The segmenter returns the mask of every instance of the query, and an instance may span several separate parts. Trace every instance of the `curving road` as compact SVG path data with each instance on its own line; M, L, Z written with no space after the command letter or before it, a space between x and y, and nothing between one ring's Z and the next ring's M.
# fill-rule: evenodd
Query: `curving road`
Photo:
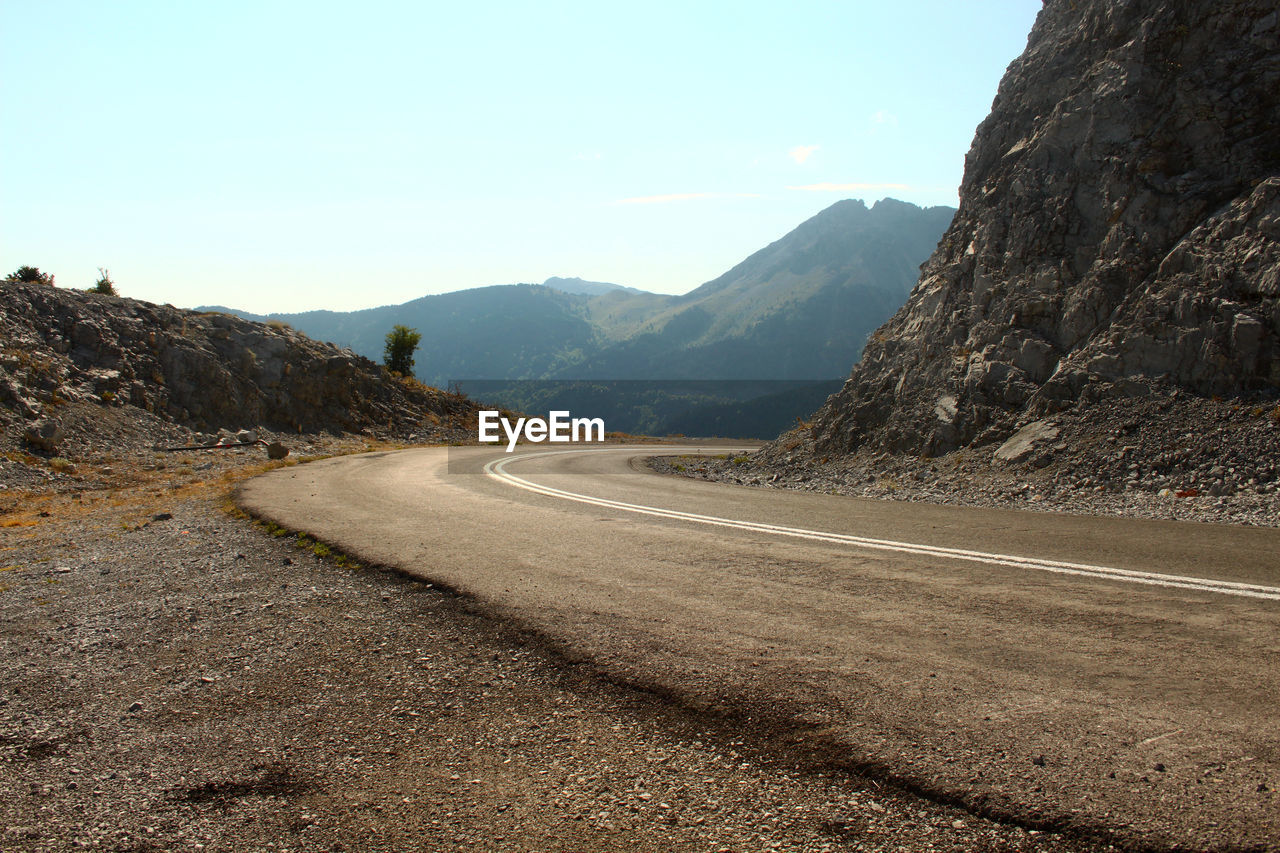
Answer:
M743 716L745 724L829 751L832 757L998 815L1117 834L1126 840L1200 847L1280 844L1280 544L1280 530L905 504L716 484L654 474L642 460L658 453L723 452L723 448L638 445L567 450L435 448L330 459L275 471L242 486L241 505L288 528L309 532L349 552L457 589L500 617L515 620L611 677L664 692L692 706Z

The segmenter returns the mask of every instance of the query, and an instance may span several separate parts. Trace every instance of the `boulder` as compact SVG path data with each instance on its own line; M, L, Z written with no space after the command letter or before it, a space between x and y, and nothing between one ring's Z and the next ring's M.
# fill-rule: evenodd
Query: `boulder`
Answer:
M28 426L24 432L24 438L27 444L37 449L53 453L59 449L64 436L62 428L57 422L47 418L41 418Z
M994 453L994 459L999 462L1016 463L1028 460L1035 454L1039 446L1055 440L1061 430L1051 421L1043 420L1027 424L1001 445Z

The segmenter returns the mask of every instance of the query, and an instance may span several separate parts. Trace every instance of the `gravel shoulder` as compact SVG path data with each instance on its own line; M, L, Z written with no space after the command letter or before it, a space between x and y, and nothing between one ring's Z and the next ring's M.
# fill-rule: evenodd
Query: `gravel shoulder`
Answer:
M812 491L887 500L1070 513L1084 515L1190 521L1280 527L1280 408L1179 395L1105 400L1036 421L1026 419L1016 434L935 457L893 453L866 446L844 455L816 452L810 428L801 426L754 453L722 458L658 458L651 465L660 472L740 485Z
M1092 850L1089 842L994 823L833 768L829 761L763 732L674 707L655 696L609 684L587 666L571 664L448 592L327 553L326 547L238 517L227 498L234 481L265 468L258 452L208 451L175 457L140 458L60 490L7 490L0 517L0 662L5 687L0 695L0 848L20 850L104 849L451 850ZM349 436L314 444L314 452L342 452L370 445Z

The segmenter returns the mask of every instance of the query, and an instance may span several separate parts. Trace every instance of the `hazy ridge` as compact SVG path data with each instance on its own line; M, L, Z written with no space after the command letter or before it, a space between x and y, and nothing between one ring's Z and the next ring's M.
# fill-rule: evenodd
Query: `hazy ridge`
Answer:
M258 321L281 321L315 338L346 346L370 358L381 359L384 336L394 323L413 327L423 334L415 371L421 381L440 386L454 379L828 379L842 376L859 356L866 336L904 302L922 264L951 220L953 208L925 208L886 198L869 208L859 200L839 201L719 277L686 294L674 296L650 293L607 283L553 277L543 284L496 285L419 298L406 303L349 312L318 311L256 315L231 308L209 307Z

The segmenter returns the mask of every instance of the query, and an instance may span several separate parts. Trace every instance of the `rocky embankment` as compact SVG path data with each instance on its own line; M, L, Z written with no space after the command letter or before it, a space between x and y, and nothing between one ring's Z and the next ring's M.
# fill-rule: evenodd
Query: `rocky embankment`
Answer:
M1280 407L1201 398L1187 394L1152 395L1144 398L1111 399L1024 423L1004 442L957 450L937 457L897 454L867 446L849 454L828 454L817 450L809 428L794 430L753 456L740 455L724 459L664 459L654 464L661 471L752 486L799 489L883 499L1018 508L1086 514L1280 526Z
M967 157L959 210L903 310L873 335L845 387L818 412L807 435L784 437L762 456L757 475L788 477L852 454L842 465L872 476L898 458L947 458L911 468L925 476L960 449L989 457L1019 430L1036 421L1064 434L1040 446L1012 480L1036 481L1054 472L1052 484L1111 489L1198 491L1225 497L1269 484L1280 441L1268 420L1280 399L1280 149L1274 127L1280 111L1280 11L1264 0L1216 4L1174 0L1152 3L1048 0L1020 58L1011 64Z
M320 434L418 441L465 439L475 406L464 398L391 376L379 365L333 345L314 341L282 324L259 324L223 314L195 312L118 297L57 288L47 284L0 281L0 486L41 486L76 475L77 463L148 457L153 447L204 444L249 429L254 437L298 447Z

